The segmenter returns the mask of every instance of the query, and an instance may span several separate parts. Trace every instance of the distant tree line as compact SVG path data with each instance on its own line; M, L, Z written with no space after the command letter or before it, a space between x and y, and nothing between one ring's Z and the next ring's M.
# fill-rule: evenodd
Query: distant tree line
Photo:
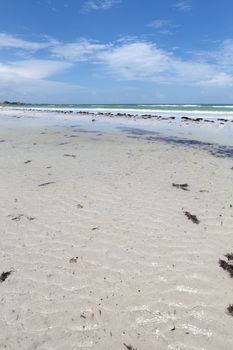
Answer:
M4 101L2 104L11 105L22 105L25 103L17 102Z

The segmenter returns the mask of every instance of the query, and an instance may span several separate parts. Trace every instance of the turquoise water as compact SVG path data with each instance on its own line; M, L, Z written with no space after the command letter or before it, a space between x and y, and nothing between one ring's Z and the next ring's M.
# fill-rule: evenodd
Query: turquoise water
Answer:
M0 106L15 107L39 108L43 108L56 109L56 108L63 109L98 109L105 110L103 109L110 110L146 110L151 111L149 110L164 111L173 111L177 112L181 111L200 112L213 112L220 113L224 112L226 113L233 112L233 105L225 104L17 104L10 104L6 105L0 104Z

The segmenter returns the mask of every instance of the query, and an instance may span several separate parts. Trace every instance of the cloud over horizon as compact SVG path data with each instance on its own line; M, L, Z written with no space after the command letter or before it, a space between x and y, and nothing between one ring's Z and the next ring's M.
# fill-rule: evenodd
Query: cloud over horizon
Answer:
M71 63L51 60L34 59L32 60L27 60L17 61L6 63L0 63L0 72L1 78L9 79L16 79L20 78L27 79L44 79L54 75L71 67L72 65Z
M149 84L158 84L213 88L220 88L233 86L233 65L232 61L233 45L233 39L227 39L220 43L213 52L203 52L198 56L192 55L188 58L182 58L171 49L162 48L154 42L142 40L136 37L132 38L122 38L113 42L104 43L84 38L80 38L73 42L61 42L56 39L51 38L44 42L34 42L25 40L11 34L0 33L0 51L7 48L8 58L0 61L0 73L2 82L10 84L22 80L24 84L30 86L30 81L35 85L37 80L39 87L47 81L52 84L53 78L55 84L59 84L55 76L75 68L81 75L83 63L89 68L90 75L95 75L97 79L109 79L117 81L142 81ZM22 50L30 52L32 56L30 59L18 60L13 57L9 57L11 50ZM154 26L161 28L168 23L157 21ZM43 58L38 57L41 50L45 53ZM79 81L78 72L76 80Z

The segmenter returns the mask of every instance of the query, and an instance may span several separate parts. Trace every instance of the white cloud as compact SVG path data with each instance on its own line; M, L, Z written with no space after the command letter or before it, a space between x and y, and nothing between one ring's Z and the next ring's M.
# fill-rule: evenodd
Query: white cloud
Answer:
M78 85L74 85L66 83L55 81L32 79L16 78L6 79L1 77L0 84L0 101L8 100L13 101L31 102L40 103L71 103L78 100L87 91Z
M227 69L232 70L233 66L233 39L227 39L220 43L218 47L213 50L204 51L204 50L195 51L191 52L194 56L203 61L208 62L208 61L212 62L216 64L224 69Z
M155 29L158 30L158 31L160 34L171 35L175 32L174 31L178 26L171 23L171 21L163 19L156 19L148 24L147 26Z
M218 53L211 53L215 56L215 60L209 61L209 52L204 53L206 60L190 59L183 59L168 50L161 49L155 44L151 42L141 41L134 37L130 38L122 39L114 43L103 44L85 39L81 39L72 43L56 43L51 48L52 55L70 62L81 62L86 61L101 69L102 76L110 75L118 80L133 80L155 82L162 84L196 85L217 86L232 85L232 73L229 67L229 62L232 62L233 40L224 41L220 47ZM161 29L170 22L163 20L157 20L154 24L156 27ZM223 67L223 62L218 61L218 57L225 57L224 61L228 63L228 67Z
M63 43L51 38L45 38L46 43L39 43L23 40L12 35L4 34L0 34L0 48L3 47L9 48L7 54L8 60L0 61L0 71L1 81L14 85L15 81L27 81L24 86L30 86L29 81L33 82L34 87L38 80L38 86L42 86L47 79L68 69L76 66L76 73L78 77L78 66L82 69L81 64L84 62L95 67L95 77L109 77L119 81L142 81L157 84L166 84L180 86L221 87L233 86L233 39L224 40L215 51L201 52L198 56L187 59L168 49L163 49L154 43L147 41L143 41L135 37L130 37L122 38L112 43L104 43L82 39L68 43ZM14 60L8 55L19 51L23 48L26 52L34 50L32 54L33 58L21 60ZM157 20L151 23L159 30L163 30L171 22L164 20ZM37 51L43 48L44 59L37 59ZM47 44L46 49L43 45Z
M128 43L118 46L112 48L98 55L99 62L101 62L107 67L109 71L113 73L117 76L122 79L129 80L150 80L151 76L165 70L167 63L168 58L163 51L152 45L144 42L131 42L133 43Z
M29 60L17 61L5 63L0 63L0 72L1 78L6 78L10 79L14 78L35 79L43 79L51 76L57 73L64 71L66 69L71 67L71 63L57 61L47 60L39 60L33 59L35 60Z
M147 25L150 27L152 27L156 29L159 29L170 26L170 21L168 20L158 19L153 21L149 24Z
M54 45L51 49L52 55L61 58L71 61L86 61L96 53L99 51L105 50L110 45L101 44L97 42L92 42L85 39L80 39L79 41L71 43L64 44L60 43L56 45Z
M206 80L201 80L196 84L198 85L206 87L219 87L232 86L233 84L233 76L229 74L225 73L219 73L219 74L212 77Z
M233 64L233 39L225 39L220 46L219 52L217 53L217 57L219 64L231 66L232 68Z
M108 74L113 74L118 80L137 80L160 83L163 84L206 85L210 86L216 84L221 85L232 84L233 80L232 74L223 70L216 64L204 63L193 60L185 60L178 57L168 51L161 49L154 44L149 42L138 42L127 43L117 46L108 49L102 53L98 53L97 58L107 70Z
M29 41L24 40L12 35L4 33L0 33L0 49L20 49L24 50L35 51L49 47L52 44L48 42L40 42L42 43Z
M121 3L121 0L86 0L83 5L81 12L84 13L88 13L92 11L101 10L108 10L116 6Z
M183 12L187 12L191 11L192 7L192 3L191 0L182 0L180 1L175 4L175 8L179 11Z

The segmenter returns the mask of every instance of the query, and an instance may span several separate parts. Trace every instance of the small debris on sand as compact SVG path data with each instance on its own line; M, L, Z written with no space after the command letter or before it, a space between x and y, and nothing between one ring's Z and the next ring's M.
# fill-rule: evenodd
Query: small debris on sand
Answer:
M77 208L83 208L84 206L80 204L77 204Z
M224 256L227 257L228 261L232 261L233 259L233 253L229 253Z
M124 343L122 344L129 350L136 350L138 349L132 346L133 345L128 345Z
M185 183L186 184L178 184L172 183L172 186L183 190L185 191L189 191L188 187L189 185Z
M230 276L230 278L233 278L233 253L228 253L224 255L227 258L228 262L224 260L220 259L219 260L219 266L224 270L228 272ZM233 316L233 304L230 304L227 308L227 313L231 316Z
M229 315L233 316L233 304L231 304L227 307L227 311Z
M224 260L220 259L219 262L219 266L223 269L228 272L231 278L233 278L233 265L232 265Z
M67 142L63 142L61 143L57 144L59 145L65 145L69 143Z
M56 183L57 182L47 182L45 183L39 184L38 186L40 187L45 186Z
M22 217L25 217L27 220L32 221L36 219L33 217L27 216L23 214L20 214L16 216L10 215L7 216L13 218L10 220L15 221L20 221Z
M188 219L192 221L193 223L197 224L201 223L200 222L196 215L194 215L187 211L184 212L184 213Z
M70 157L75 158L77 156L73 154L64 154L64 157Z
M10 220L15 221L20 221L20 220L23 215L21 213L20 215L12 217L12 219Z
M31 160L28 160L24 162L24 164L28 164L32 162Z
M32 221L36 219L34 217L24 216L30 221Z
M79 257L77 256L78 257L74 257L69 260L70 263L77 263L77 261Z
M4 282L9 276L13 271L14 270L11 270L7 272L3 272L0 277L0 283Z

